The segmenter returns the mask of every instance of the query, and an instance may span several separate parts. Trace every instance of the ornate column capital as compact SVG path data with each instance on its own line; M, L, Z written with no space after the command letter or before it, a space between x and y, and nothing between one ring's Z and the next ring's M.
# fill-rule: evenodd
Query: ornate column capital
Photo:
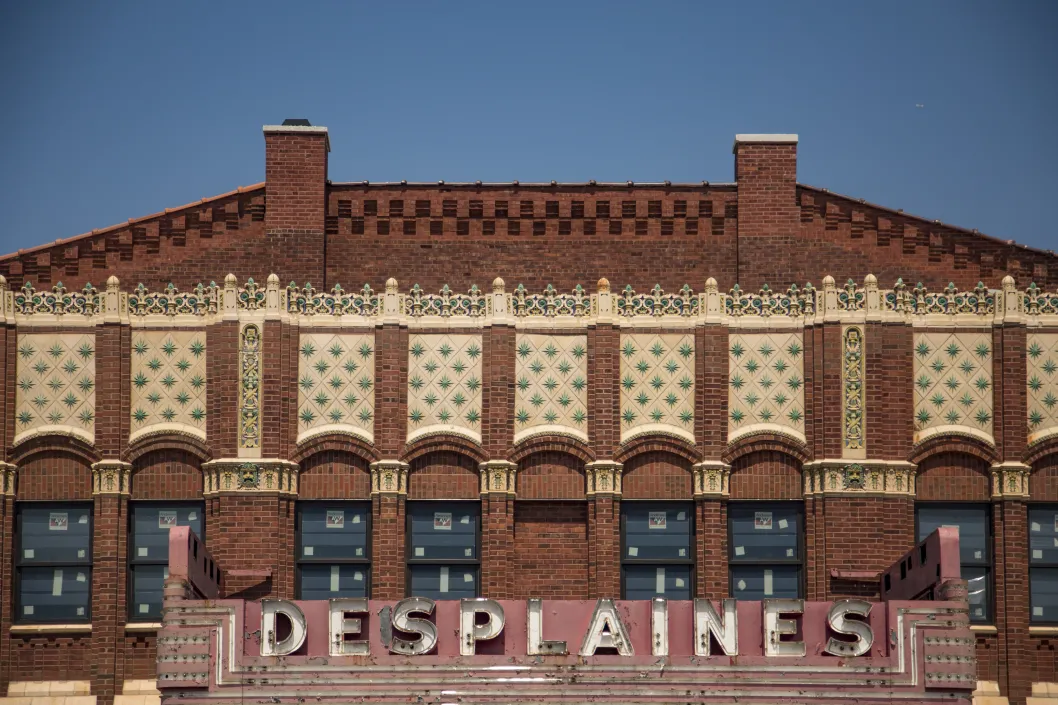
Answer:
M480 493L505 493L514 496L516 489L516 480L517 464L503 460L494 460L485 462L479 464L479 469L481 486Z
M693 492L694 498L705 497L729 497L729 482L731 466L718 460L711 460L697 463L692 468Z
M92 495L114 494L119 495L129 495L131 490L131 484L132 464L118 460L103 460L91 465L92 477Z
M297 495L299 466L289 461L280 459L221 459L203 463L202 468L204 480L204 496L215 496L221 494L274 494Z
M991 466L992 486L992 499L1029 499L1029 478L1031 471L1031 466L1015 461L1010 461Z
M917 466L906 461L890 460L860 460L834 459L815 461L805 464L803 471L805 497L828 495L878 495L914 497Z
M370 464L372 494L389 494L406 495L407 491L409 464L398 460L380 460Z
M585 464L587 484L587 493L588 497L595 495L611 495L620 496L621 494L623 464L610 460L603 460Z
M10 495L14 497L16 489L16 481L17 467L12 464L0 461L0 496Z

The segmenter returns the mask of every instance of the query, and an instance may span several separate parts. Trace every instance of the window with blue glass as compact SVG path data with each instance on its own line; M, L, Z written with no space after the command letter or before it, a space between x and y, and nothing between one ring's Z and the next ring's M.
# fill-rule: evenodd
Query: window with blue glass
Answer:
M1038 624L1058 624L1058 504L1048 506L1036 506L1029 509L1030 622Z
M298 542L297 594L299 599L324 599L369 596L370 582L370 530L371 504L366 502L303 502L298 505L297 531Z
M480 504L476 502L407 502L408 538L406 549L408 568L408 595L436 599L458 599L478 597L479 575L479 546Z
M636 600L647 600L655 597L678 600L692 599L693 555L693 537L694 533L693 504L676 502L652 502L624 501L621 508L622 554L621 574L623 599Z
M916 505L917 540L922 541L940 526L953 526L959 528L959 538L961 573L962 578L967 581L970 617L972 623L990 623L992 616L992 575L991 524L990 507L985 505L927 504Z
M732 598L746 600L760 600L778 598L798 598L802 597L803 537L802 507L800 503L754 503L732 502L728 504L729 526L729 568Z
M91 621L92 548L92 504L49 504L25 503L19 505L17 518L18 548L15 560L17 579L16 620L25 623L70 623Z
M164 580L168 577L169 539L169 529L178 526L188 526L200 539L204 539L203 530L204 505L200 503L180 503L138 502L131 505L131 536L129 544L129 618L133 621L159 621L161 617Z

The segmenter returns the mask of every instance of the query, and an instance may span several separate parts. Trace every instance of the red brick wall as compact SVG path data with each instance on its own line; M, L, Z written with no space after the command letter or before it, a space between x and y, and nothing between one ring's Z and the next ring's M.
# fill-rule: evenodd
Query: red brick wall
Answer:
M778 500L795 499L799 500L803 497L801 471L801 465L796 459L777 451L756 451L739 457L731 463L730 496L734 499Z
M147 453L137 459L133 466L133 474L131 486L133 500L150 499L198 499L202 497L203 487L203 479L199 459L187 451L162 449Z
M991 480L987 463L975 457L960 453L940 453L923 460L919 465L917 484L917 499L921 501L988 501L991 495Z
M659 451L648 451L625 461L622 485L622 495L624 499L688 499L692 493L692 479L689 461L672 454Z
M531 501L519 499L515 503L513 541L516 548L512 565L513 599L543 598L566 599L587 599L590 595L588 560L589 556L588 531L588 504L584 501Z
M411 463L408 484L408 500L445 499L479 499L479 484L478 463L473 459L453 451L439 451L422 456Z
M544 452L532 454L519 463L516 477L518 498L527 500L540 499L566 499L579 500L585 497L586 486L582 461L568 454L559 452Z
M299 499L369 499L371 490L369 465L366 460L350 453L338 451L325 451L311 456L302 463L299 479Z

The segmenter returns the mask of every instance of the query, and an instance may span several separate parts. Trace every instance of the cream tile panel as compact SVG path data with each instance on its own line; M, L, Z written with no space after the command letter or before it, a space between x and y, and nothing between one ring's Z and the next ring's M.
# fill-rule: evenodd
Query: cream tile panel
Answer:
M802 333L779 333L731 335L729 339L729 377L728 382L729 440L757 431L770 431L789 434L801 440L805 438L805 407L804 346Z
M620 364L621 386L620 404L622 442L635 436L652 432L671 433L694 443L694 403L695 351L693 335L669 334L626 334L621 336Z
M482 340L480 335L432 334L412 334L409 339L408 410L408 441L429 433L448 432L460 434L481 442L482 388Z
M373 442L375 410L375 347L373 334L340 334L318 333L301 335L299 340L298 441L316 434L334 431L352 433Z
M1028 438L1029 442L1058 433L1058 334L1029 334L1027 341L1027 362Z
M537 433L555 432L571 434L587 442L587 335L561 336L525 334L517 336L516 359L515 423L515 442Z
M154 431L173 430L190 434L205 440L207 400L206 389L206 331L179 331L139 331L133 333L131 359L131 440Z
M988 333L943 333L922 333L915 336L914 359L915 441L944 432L964 432L991 442L993 438L992 338Z
M96 354L94 334L49 333L45 334L24 334L18 336L16 398L16 443L31 436L48 433L60 433L77 436L88 443L94 443L95 423L96 380L95 376Z

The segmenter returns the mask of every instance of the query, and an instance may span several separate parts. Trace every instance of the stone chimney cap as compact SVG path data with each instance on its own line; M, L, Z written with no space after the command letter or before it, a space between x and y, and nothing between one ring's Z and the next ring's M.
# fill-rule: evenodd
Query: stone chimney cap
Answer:
M733 153L740 143L762 143L785 144L798 144L798 134L736 134L733 146Z
M322 134L325 138L327 152L330 152L330 146L328 128L324 126L300 125L292 125L285 124L281 125L264 125L262 129L265 134L283 134L287 133L294 134Z

